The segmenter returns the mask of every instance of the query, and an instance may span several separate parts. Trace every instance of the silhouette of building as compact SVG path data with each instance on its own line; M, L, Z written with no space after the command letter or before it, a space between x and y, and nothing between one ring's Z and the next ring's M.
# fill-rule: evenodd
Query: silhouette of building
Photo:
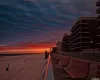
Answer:
M96 3L97 8L98 6L96 13L98 14L97 21L97 31L98 43L98 47L100 51L100 0L98 0Z
M70 41L71 36L66 33L65 33L62 40L62 51L67 52L69 52L71 47L71 39Z
M85 49L96 48L97 46L97 34L96 21L96 17L80 17L77 21L73 26L71 30L72 34L71 32L71 50L74 51L81 51Z
M62 42L61 41L57 41L57 45L56 43L57 47L57 51L58 53L61 52Z
M57 52L57 48L56 47L52 47L52 51L50 52L55 53Z

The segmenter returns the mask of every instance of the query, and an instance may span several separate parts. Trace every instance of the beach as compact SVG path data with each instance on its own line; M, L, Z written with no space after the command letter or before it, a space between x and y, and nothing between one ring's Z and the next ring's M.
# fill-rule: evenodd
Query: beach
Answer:
M44 66L46 62L46 60L44 58L44 54L34 54L32 55L28 55L14 56L8 56L0 57L0 80L40 80L41 74ZM6 68L8 68L8 71L6 71Z

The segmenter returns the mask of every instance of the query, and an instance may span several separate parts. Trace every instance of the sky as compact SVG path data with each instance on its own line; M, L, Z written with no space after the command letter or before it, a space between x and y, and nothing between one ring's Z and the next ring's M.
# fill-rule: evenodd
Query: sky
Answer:
M0 0L0 46L18 46L22 47L29 46L25 48L37 48L38 46L39 50L41 48L47 48L51 47L48 45L52 44L54 47L58 40L61 40L65 32L69 33L72 26L79 17L90 16L96 16L96 1L98 0Z

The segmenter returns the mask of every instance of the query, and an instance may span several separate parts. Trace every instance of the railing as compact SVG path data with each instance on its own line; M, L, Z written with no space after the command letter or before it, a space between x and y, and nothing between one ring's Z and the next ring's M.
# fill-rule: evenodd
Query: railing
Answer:
M42 72L41 79L42 80L54 80L53 71L52 64L51 63L50 54L47 61L47 63L44 68Z

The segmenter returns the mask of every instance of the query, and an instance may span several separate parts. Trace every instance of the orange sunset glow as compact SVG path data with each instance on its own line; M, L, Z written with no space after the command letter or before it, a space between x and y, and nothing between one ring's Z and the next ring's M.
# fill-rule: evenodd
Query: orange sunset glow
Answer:
M46 51L50 52L50 45L48 44L39 44L41 45L37 44L38 45L34 44L36 45L33 45L29 46L31 45L25 46L26 45L22 46L0 46L0 53L44 53ZM55 45L56 44L52 44L51 47L54 47Z

